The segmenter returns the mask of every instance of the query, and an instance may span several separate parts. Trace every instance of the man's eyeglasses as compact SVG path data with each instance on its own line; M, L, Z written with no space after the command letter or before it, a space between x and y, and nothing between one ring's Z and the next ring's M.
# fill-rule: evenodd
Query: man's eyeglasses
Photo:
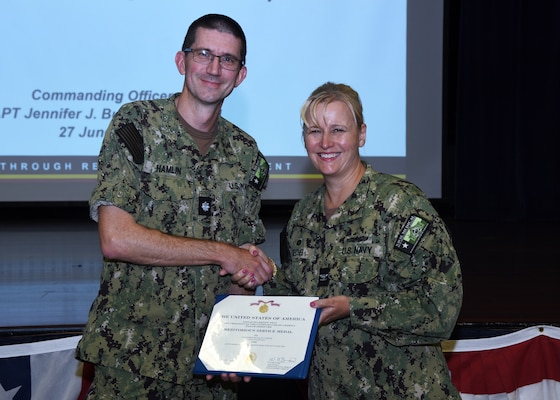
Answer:
M234 71L239 69L242 64L242 61L229 54L218 56L212 53L207 49L197 49L187 48L183 50L186 53L192 53L194 61L201 64L207 65L213 62L214 58L218 57L220 66L225 69Z

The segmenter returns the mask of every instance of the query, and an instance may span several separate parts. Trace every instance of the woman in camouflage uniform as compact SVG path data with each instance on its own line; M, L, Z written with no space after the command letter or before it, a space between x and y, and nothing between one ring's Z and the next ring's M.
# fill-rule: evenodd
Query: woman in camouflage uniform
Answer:
M347 85L326 83L313 92L302 108L303 132L305 147L312 162L324 177L324 184L296 204L287 226L282 266L275 280L268 285L265 293L321 297L310 306L321 309L320 326L309 375L309 399L460 399L452 383L439 342L450 336L456 322L462 302L462 285L459 261L444 223L420 189L410 183L387 174L379 173L360 159L359 148L365 144L366 130L359 95Z

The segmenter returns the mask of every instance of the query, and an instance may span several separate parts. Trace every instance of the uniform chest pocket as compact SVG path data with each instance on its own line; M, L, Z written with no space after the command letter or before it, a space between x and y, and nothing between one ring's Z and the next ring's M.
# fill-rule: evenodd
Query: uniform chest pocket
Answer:
M351 284L360 283L366 283L372 281L378 276L379 268L379 263L375 258L367 256L352 256L346 258L341 269L341 274L340 278L343 283Z
M185 179L180 177L150 175L142 180L142 213L140 213L138 222L146 226L155 228L171 234L183 236L192 236L192 228L191 223L195 206L195 189L193 185Z
M191 200L195 195L195 187L193 183L183 177L175 176L156 175L152 174L150 175L143 176L142 183L142 191L147 198L152 200L161 202L181 200Z
M370 282L378 276L379 268L379 253L381 250L380 246L370 243L350 242L346 242L339 247L338 252L338 257L342 262L340 266L340 278L341 282L350 284Z

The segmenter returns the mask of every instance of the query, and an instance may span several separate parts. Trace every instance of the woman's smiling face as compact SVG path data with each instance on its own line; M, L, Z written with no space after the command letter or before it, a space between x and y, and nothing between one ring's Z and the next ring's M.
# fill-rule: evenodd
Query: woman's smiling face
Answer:
M317 115L307 115L306 119L311 125L304 128L304 143L309 157L312 162L325 178L332 176L343 177L355 170L356 166L360 164L359 148L365 144L366 132L365 124L359 127L356 124L354 116L347 104L338 100L320 104L314 109Z

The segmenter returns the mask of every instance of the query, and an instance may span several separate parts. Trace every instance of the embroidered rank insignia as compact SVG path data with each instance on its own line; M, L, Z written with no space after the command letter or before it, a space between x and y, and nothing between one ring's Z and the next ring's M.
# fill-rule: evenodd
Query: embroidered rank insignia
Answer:
M399 235L396 243L395 248L409 255L413 253L429 225L429 222L416 215L411 215L405 224Z
M252 169L252 175L250 180L250 184L254 187L259 190L263 190L266 186L268 181L269 171L269 165L263 155L259 152L257 160L255 164Z
M320 287L324 287L328 286L330 279L330 268L320 268L319 275L319 279L318 286Z
M207 216L211 216L212 214L213 203L213 199L209 197L201 197L199 198L199 202L198 211L199 215Z

